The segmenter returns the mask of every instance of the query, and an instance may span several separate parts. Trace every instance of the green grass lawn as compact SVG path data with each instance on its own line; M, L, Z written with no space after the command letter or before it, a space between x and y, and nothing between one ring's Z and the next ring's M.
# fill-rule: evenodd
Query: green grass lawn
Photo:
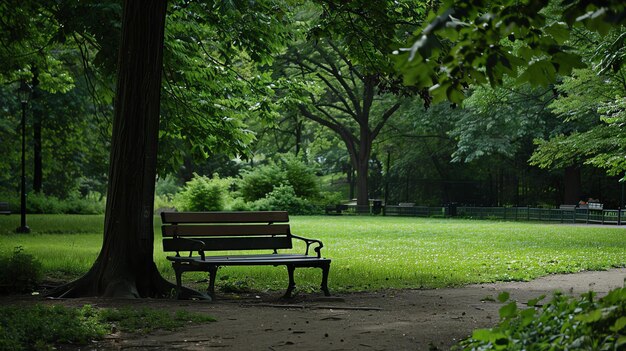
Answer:
M332 291L356 291L389 288L433 288L494 281L527 280L548 274L607 269L626 266L626 230L610 226L598 227L554 224L395 217L362 217L292 216L292 233L324 241L323 255L333 260L329 282ZM28 223L32 230L31 234L13 234L14 229L19 225L19 215L0 216L0 254L10 254L18 245L41 261L48 276L70 279L87 271L98 254L102 239L103 216L67 215L29 215ZM243 282L254 289L285 289L287 282L285 268L261 267L228 267L220 270L218 277L219 284L226 285ZM173 279L173 272L161 248L159 220L155 218L155 263L168 279ZM296 281L303 290L317 289L321 275L318 269L296 269ZM184 276L184 284L205 278L203 274L189 273Z

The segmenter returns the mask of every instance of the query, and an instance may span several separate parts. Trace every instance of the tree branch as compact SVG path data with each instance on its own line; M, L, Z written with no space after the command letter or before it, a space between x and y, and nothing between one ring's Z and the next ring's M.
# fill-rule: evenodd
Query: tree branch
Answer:
M372 140L375 139L382 129L390 117L398 110L401 105L401 103L396 103L384 113L381 120L376 126L373 131L371 135Z

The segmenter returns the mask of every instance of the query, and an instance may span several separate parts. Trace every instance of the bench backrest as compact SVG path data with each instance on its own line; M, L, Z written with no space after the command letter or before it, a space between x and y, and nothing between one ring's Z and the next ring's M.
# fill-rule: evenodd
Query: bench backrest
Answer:
M263 211L261 212L161 212L163 243L164 251L195 251L199 250L210 251L280 249L292 249L291 235L287 211Z

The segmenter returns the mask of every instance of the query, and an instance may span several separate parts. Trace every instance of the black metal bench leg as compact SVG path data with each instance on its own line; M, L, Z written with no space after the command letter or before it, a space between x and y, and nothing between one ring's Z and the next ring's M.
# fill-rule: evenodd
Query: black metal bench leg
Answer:
M180 299L181 298L182 282L182 270L174 266L174 268L176 279L176 299Z
M293 265L287 265L288 274L289 278L289 284L284 296L286 298L290 298L292 293L295 288L295 283L294 276L295 266Z
M330 266L330 263L321 267L322 271L322 276L321 289L324 293L325 296L329 296L331 295L328 288L328 278Z
M208 288L207 290L210 297L214 300L215 298L215 281L218 268L218 266L210 266L208 267L209 277L209 283Z

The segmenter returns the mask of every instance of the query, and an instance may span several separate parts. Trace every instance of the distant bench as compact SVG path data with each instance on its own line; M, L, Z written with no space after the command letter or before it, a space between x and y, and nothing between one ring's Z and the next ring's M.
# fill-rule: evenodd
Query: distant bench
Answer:
M9 208L9 204L6 202L0 202L0 215L10 215L11 213L10 209Z
M327 205L325 209L325 213L328 215L340 215L345 211L349 209L348 205L338 204L336 205Z
M327 284L331 260L321 257L322 242L318 240L308 239L291 234L287 212L277 211L265 212L161 212L162 221L163 247L165 252L176 252L176 255L167 257L172 263L176 275L177 297L181 298L182 273L192 271L203 271L209 273L209 281L208 292L211 297L215 297L215 281L218 268L222 266L246 266L261 265L276 266L283 265L287 267L289 282L285 296L289 297L295 288L294 273L296 267L320 268L322 272L321 288L326 296L330 295ZM293 248L292 239L302 240L306 245L305 254L278 253L278 250ZM241 250L270 250L272 253L254 254L239 254L207 255L207 251L239 251ZM312 244L315 255L309 255Z

